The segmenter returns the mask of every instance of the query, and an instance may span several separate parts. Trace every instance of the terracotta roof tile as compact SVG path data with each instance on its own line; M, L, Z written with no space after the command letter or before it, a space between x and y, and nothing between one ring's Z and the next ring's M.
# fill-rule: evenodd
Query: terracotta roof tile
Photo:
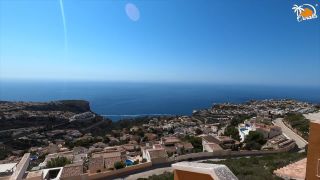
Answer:
M287 179L291 179L304 180L306 175L306 168L307 158L305 158L301 160L278 169L274 171L274 174L280 177Z
M61 177L68 177L81 176L79 175L83 174L83 165L81 164L68 164L70 165L66 165L63 169L62 172Z

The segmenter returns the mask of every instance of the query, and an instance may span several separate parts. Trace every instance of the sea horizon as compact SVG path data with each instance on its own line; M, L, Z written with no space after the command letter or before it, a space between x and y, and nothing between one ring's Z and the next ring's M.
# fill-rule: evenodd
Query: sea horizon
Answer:
M5 101L35 101L42 102L69 99L76 99L90 101L91 110L101 115L114 120L144 116L173 115L191 115L193 110L210 108L213 104L226 102L235 103L242 103L251 100L276 99L292 99L314 103L320 103L319 87L270 86L258 85L205 84L195 83L150 83L106 82L89 82L31 81L0 81L0 100Z

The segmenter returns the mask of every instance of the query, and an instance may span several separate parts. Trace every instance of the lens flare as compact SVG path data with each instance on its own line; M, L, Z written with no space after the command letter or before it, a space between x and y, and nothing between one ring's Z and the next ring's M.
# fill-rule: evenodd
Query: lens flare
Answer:
M125 9L126 13L130 20L131 19L133 21L138 21L140 18L140 12L138 8L133 4L131 3L127 3L125 7Z
M66 22L65 15L64 11L63 0L59 0L60 4L61 15L62 17L64 32L64 43L65 53L67 53L68 49L67 31Z

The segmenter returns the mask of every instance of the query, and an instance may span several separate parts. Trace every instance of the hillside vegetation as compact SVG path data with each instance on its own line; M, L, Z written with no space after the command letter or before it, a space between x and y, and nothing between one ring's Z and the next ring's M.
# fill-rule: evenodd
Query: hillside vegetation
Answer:
M307 140L309 135L309 122L311 122L302 115L303 114L295 113L289 113L284 117L284 121L288 124L294 129L298 131L298 132L303 138Z
M302 159L306 157L306 153L279 153L281 154L276 154L259 157L253 157L247 158L249 157L237 158L228 159L221 161L204 161L205 163L220 164L224 164L241 180L264 180L281 179L273 174L273 171L284 166Z

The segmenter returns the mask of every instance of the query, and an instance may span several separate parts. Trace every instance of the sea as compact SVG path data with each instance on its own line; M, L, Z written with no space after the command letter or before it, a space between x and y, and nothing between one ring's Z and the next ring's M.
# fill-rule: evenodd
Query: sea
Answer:
M142 116L173 115L189 115L195 110L210 108L213 104L226 102L235 103L242 103L251 100L274 99L293 99L315 103L320 103L320 87L274 86L252 85L210 84L186 83L147 83L125 82L95 82L39 81L0 81L0 101L35 101L39 102L72 99L79 99L89 101L92 110L97 113L113 120L132 118Z

